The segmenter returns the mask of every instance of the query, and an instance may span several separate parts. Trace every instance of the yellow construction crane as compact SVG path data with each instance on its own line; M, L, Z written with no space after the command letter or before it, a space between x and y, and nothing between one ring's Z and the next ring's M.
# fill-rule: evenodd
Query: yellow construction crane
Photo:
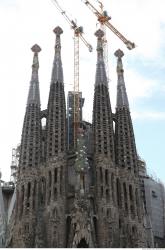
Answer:
M70 25L70 26L74 31L74 112L73 110L74 118L74 147L76 147L77 137L78 130L80 121L80 113L79 94L79 40L80 38L83 42L88 48L91 53L93 49L92 47L86 40L83 35L83 28L82 26L78 26L75 21L70 19L66 13L61 7L57 1L56 0L52 0L52 1L63 16Z
M129 50L133 49L134 47L135 49L135 43L133 43L125 38L109 21L111 18L112 17L109 17L106 11L101 12L96 9L88 0L81 0L97 17L99 22L100 22L101 25L105 25L117 36L122 40ZM100 2L101 6L101 8L103 7L102 3L99 1L97 2Z

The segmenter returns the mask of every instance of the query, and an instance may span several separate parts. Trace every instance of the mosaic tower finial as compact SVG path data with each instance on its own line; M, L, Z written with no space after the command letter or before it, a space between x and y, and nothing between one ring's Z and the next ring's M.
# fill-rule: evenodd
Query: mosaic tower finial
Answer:
M113 54L117 57L117 74L118 78L117 91L117 107L121 107L124 106L129 107L129 104L127 95L125 86L124 77L124 71L122 62L122 58L124 55L123 51L119 49Z
M56 35L55 49L55 53L53 65L51 81L51 85L52 83L56 83L58 80L58 82L63 83L63 71L61 57L61 43L60 36L63 32L63 31L58 25L53 31Z
M38 54L41 50L42 49L38 46L40 45L35 44L31 49L34 53L32 67L32 72L30 85L28 98L27 103L27 105L34 103L40 105L40 101L39 84L38 74L39 66Z
M99 85L104 84L102 85L108 86L108 82L105 68L105 65L103 53L103 40L104 32L100 29L95 32L95 36L97 37L97 64L95 80L95 85Z

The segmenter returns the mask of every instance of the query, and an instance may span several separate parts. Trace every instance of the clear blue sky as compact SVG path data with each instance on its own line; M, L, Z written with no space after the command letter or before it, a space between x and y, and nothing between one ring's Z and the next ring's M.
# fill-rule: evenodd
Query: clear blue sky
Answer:
M124 44L114 35L107 29L109 71L110 82L109 87L113 111L115 109L116 89L116 59L113 54L119 48L123 50L125 55L123 58L125 80L132 114L137 148L140 156L146 161L149 172L156 174L165 184L165 173L164 169L165 165L164 154L165 128L165 59L165 17L164 13L165 7L165 1L159 0L103 0L105 8L112 17L112 22L126 37L138 46L133 50L129 52ZM64 72L65 88L66 92L73 89L73 33L68 24L60 14L50 0L0 0L0 29L1 33L0 48L0 100L1 112L0 135L0 157L3 179L9 180L10 176L11 150L20 142L22 126L31 74L32 54L30 49L35 43L39 44L42 50L39 56L40 62L40 68L39 73L42 108L46 109L54 52L54 43L55 37L52 31L58 24L63 28L64 32L62 36L62 56ZM94 33L98 27L95 16L90 11L80 0L58 0L71 18L76 18L79 25L83 25L85 33L84 36L92 44L94 51L90 54L84 45L80 43L80 88L83 92L83 96L85 97L84 118L91 122L96 60L96 39ZM98 6L97 1L91 0L92 3Z

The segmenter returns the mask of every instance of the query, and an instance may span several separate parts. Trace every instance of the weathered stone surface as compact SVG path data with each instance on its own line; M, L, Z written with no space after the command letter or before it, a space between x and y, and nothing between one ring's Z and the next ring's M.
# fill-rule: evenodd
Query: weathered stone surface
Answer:
M78 138L76 151L66 152L66 120L65 101L62 66L60 57L61 45L60 40L61 28L57 27L54 31L56 36L55 56L47 112L40 112L40 105L27 106L23 128L22 137L20 162L17 186L17 197L12 222L10 226L7 247L47 247L51 248L68 247L100 247L104 248L135 247L146 247L146 235L143 223L144 212L139 185L139 178L137 168L137 155L133 129L124 82L121 83L123 76L123 71L121 59L124 54L120 50L115 55L119 57L118 66L118 72L122 89L118 87L118 104L115 116L112 114L104 62L103 57L103 31L97 32L98 46L97 50L98 58L94 99L92 131L82 131ZM41 129L41 117L46 117L46 130ZM114 120L116 125L114 132L113 124ZM87 143L91 143L92 147L88 147ZM38 47L32 50L38 51Z

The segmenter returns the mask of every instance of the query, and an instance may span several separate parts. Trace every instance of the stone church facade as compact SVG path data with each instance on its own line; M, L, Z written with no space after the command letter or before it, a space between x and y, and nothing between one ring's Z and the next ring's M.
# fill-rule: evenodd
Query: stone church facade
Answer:
M54 32L56 37L55 46L55 51L47 110L41 111L40 107L40 97L38 73L39 67L38 55L41 49L37 44L32 47L33 55L32 73L23 126L20 153L20 158L16 191L16 201L13 213L13 219L7 242L7 247L69 247L128 247L146 247L146 234L144 226L144 220L145 214L143 206L139 183L138 159L132 123L124 79L124 72L122 62L123 53L120 49L115 52L117 59L117 74L118 78L116 112L112 113L107 79L103 55L103 31L99 30L95 33L97 40L97 60L93 107L93 118L91 127L82 126L79 130L76 149L67 150L67 133L66 110L62 63L61 58L61 35L64 31L59 27L55 27ZM42 127L41 122L42 117L46 118L46 127Z

